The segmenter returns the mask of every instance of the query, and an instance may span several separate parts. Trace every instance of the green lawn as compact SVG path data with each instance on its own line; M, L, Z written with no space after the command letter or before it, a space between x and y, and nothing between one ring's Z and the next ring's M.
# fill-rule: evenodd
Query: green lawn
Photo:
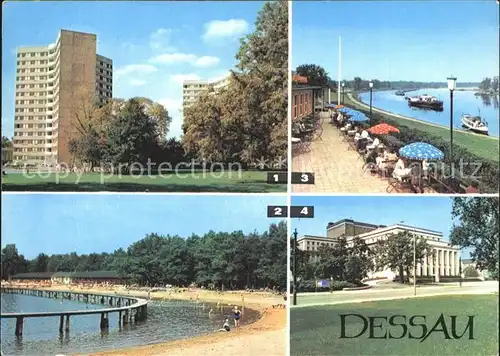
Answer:
M206 177L202 177L203 173L197 171L198 179L193 176L185 178L173 175L163 175L163 177L156 175L136 177L125 175L120 176L114 175L110 177L106 174L94 173L85 173L78 182L77 173L65 174L60 172L59 176L55 173L48 175L43 173L43 178L38 176L31 178L18 173L9 174L2 179L2 190L7 191L74 191L83 192L104 191L127 192L143 192L147 190L151 192L232 192L253 193L286 192L286 184L267 184L267 172L244 171L240 172L226 172L221 178L217 178L218 174L214 177L210 173L206 173Z
M498 293L489 295L479 295L445 296L360 303L314 307L292 308L291 313L290 349L292 355L430 355L434 356L457 355L498 355ZM464 331L468 316L474 316L474 340L468 340L469 331L460 339L445 339L442 332L433 332L424 342L406 337L401 339L368 339L369 329L360 338L341 339L340 314L359 314L366 317L379 316L406 315L408 319L414 315L426 315L428 330L432 329L442 312L449 329L451 324L449 315L457 315L457 334L461 335ZM358 319L347 319L346 336L357 335L363 328L364 323ZM407 319L408 330L415 336L422 335L422 327L410 326ZM402 334L402 326L391 326L390 331L396 338ZM383 330L375 329L374 337L382 335L387 329L387 321ZM423 319L417 319L415 323L420 324ZM375 323L380 324L380 318ZM401 319L396 320L399 324Z
M473 134L458 130L454 130L454 135L453 139L454 143L481 157L489 160L498 161L500 156L499 153L499 141L496 137ZM442 138L445 140L449 140L450 136L449 128L431 125L425 122L415 121L383 114L384 113L377 112L379 115L386 116L391 120L401 125L404 125L412 129L417 129ZM354 108L367 110L366 108L354 102L345 94L345 101L347 105Z

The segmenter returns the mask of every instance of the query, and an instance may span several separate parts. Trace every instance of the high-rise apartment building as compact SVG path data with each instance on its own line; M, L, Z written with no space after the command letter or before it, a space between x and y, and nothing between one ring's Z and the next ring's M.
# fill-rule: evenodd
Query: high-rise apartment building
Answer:
M212 91L215 93L228 85L230 80L229 76L228 76L221 79L214 81L187 80L183 82L183 108L187 107L193 104L201 94L208 91Z
M94 97L102 103L112 98L112 60L96 53L96 35L66 30L61 30L55 43L45 46L19 48L17 54L17 63L14 128L14 161L32 164L40 164L71 163L72 159L68 149L69 141L75 131L75 121L82 104L82 96Z

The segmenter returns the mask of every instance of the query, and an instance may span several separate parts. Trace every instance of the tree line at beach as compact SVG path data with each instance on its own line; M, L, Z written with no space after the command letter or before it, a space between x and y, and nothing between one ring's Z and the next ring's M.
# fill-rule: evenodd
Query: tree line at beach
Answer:
M483 79L479 85L479 90L478 94L485 95L491 94L492 95L498 95L500 89L499 76L494 76L493 78L487 77Z
M280 290L286 289L287 229L285 222L269 225L268 230L262 233L254 232L246 235L242 231L226 232L218 232L210 231L202 236L194 235L184 238L177 236L149 234L142 239L132 244L126 249L120 248L111 253L101 253L81 254L73 253L48 255L41 252L35 259L27 259L19 253L14 243L7 245L1 251L1 276L3 280L18 273L35 272L113 271L131 278L131 283L147 286L163 286L169 284L177 286L187 286L193 284L213 289L243 289L276 288Z

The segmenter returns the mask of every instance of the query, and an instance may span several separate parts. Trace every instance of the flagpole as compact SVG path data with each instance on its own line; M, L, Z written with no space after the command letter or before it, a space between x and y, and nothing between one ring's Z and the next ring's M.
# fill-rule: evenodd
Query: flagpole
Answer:
M340 104L340 95L341 77L341 36L339 36L339 56L338 73L338 77L337 92L338 96L337 100L337 104Z

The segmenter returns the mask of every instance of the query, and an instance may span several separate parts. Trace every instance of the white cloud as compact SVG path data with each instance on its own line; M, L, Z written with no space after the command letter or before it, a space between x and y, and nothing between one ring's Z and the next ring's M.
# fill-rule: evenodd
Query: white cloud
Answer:
M150 39L149 44L152 50L157 51L174 52L178 49L171 45L171 36L174 31L173 29L160 28L154 32L150 35Z
M150 62L155 63L163 64L167 65L179 63L191 63L196 61L198 57L192 54L180 53L164 53L166 54L159 55L154 57L150 59Z
M131 79L129 82L130 85L135 86L142 86L148 83L147 81L138 79Z
M135 74L148 74L153 73L157 71L157 69L155 66L148 64L130 64L132 65L127 65L119 68L115 71L115 75L117 76L121 76L134 73Z
M188 74L177 74L171 75L171 81L176 83L180 85L186 80L199 80L201 79L200 76L195 73L190 73Z
M194 64L195 66L202 67L208 67L217 65L220 61L221 60L217 57L209 56L201 56L203 57L199 57Z
M202 38L207 41L214 39L227 38L231 38L238 37L248 32L249 26L248 21L241 19L231 19L226 21L216 20L212 21L205 24L205 32Z
M204 56L198 57L197 55L177 52L179 53L167 53L155 56L148 61L156 64L171 65L185 63L191 64L198 67L208 67L217 65L220 61L220 59L216 57L210 56Z

